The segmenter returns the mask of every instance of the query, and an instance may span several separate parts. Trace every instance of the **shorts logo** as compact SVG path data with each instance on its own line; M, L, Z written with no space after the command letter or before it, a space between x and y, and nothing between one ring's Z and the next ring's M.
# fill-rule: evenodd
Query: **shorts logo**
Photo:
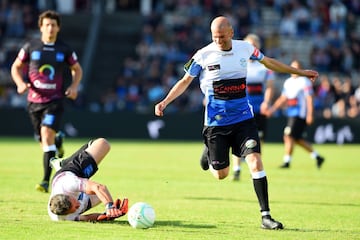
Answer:
M49 126L47 125L52 125L54 123L55 117L55 116L50 114L46 114L44 117L43 122L42 120L42 124L46 125Z

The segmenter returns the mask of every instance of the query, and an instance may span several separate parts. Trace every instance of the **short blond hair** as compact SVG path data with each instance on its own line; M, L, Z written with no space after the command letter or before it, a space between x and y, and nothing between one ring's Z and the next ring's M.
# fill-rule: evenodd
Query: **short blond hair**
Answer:
M50 202L49 204L51 212L57 215L66 215L71 208L72 206L72 204L69 196L64 194L56 194L58 195L54 195L50 200Z

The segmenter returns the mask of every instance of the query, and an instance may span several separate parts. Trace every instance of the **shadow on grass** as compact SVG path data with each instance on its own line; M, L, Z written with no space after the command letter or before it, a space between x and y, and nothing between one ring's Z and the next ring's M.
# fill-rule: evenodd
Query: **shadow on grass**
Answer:
M155 221L155 223L153 227L178 227L192 229L211 229L218 228L214 225L204 224L197 224L189 223L191 224L186 224L181 221L175 220L176 221L173 220L169 221ZM127 221L121 220L116 220L114 221L94 222L94 224L114 224L118 225L129 226L129 224Z
M288 201L271 201L271 203L291 204L302 205L311 205L311 206L315 205L322 206L339 206L356 207L360 207L360 204L354 203L340 203L320 202L306 202ZM234 202L232 201L246 202L250 203L257 202L256 200L246 200L234 198L230 198L212 197L185 197L185 199L194 200L198 200L203 201L201 200L212 201L229 201Z
M297 232L302 233L312 233L312 232L316 233L320 233L324 232L327 233L332 232L348 234L354 234L358 235L360 232L360 231L350 230L342 230L338 229L334 230L326 229L308 229L292 228L288 228L285 226L286 227L282 230L281 231Z

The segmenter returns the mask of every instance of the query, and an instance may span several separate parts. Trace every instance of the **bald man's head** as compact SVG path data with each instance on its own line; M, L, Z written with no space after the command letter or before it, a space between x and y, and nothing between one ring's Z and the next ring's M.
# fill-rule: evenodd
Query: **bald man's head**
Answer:
M224 29L232 29L232 27L229 21L226 17L222 16L218 17L217 17L212 21L211 26L211 31L215 30Z
M226 17L222 16L218 17L217 17L212 21L211 26L212 39L219 48L221 50L225 50L223 51L230 50L232 47L232 43L231 41L234 34L233 31L232 27L229 21Z

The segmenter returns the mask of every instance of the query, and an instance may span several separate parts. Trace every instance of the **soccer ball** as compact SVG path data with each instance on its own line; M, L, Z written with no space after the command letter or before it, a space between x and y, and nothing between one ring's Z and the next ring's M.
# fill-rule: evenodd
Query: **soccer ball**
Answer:
M131 206L127 214L128 214L128 221L130 225L134 228L143 229L152 227L155 221L155 212L151 205L148 204L144 202L137 202Z

